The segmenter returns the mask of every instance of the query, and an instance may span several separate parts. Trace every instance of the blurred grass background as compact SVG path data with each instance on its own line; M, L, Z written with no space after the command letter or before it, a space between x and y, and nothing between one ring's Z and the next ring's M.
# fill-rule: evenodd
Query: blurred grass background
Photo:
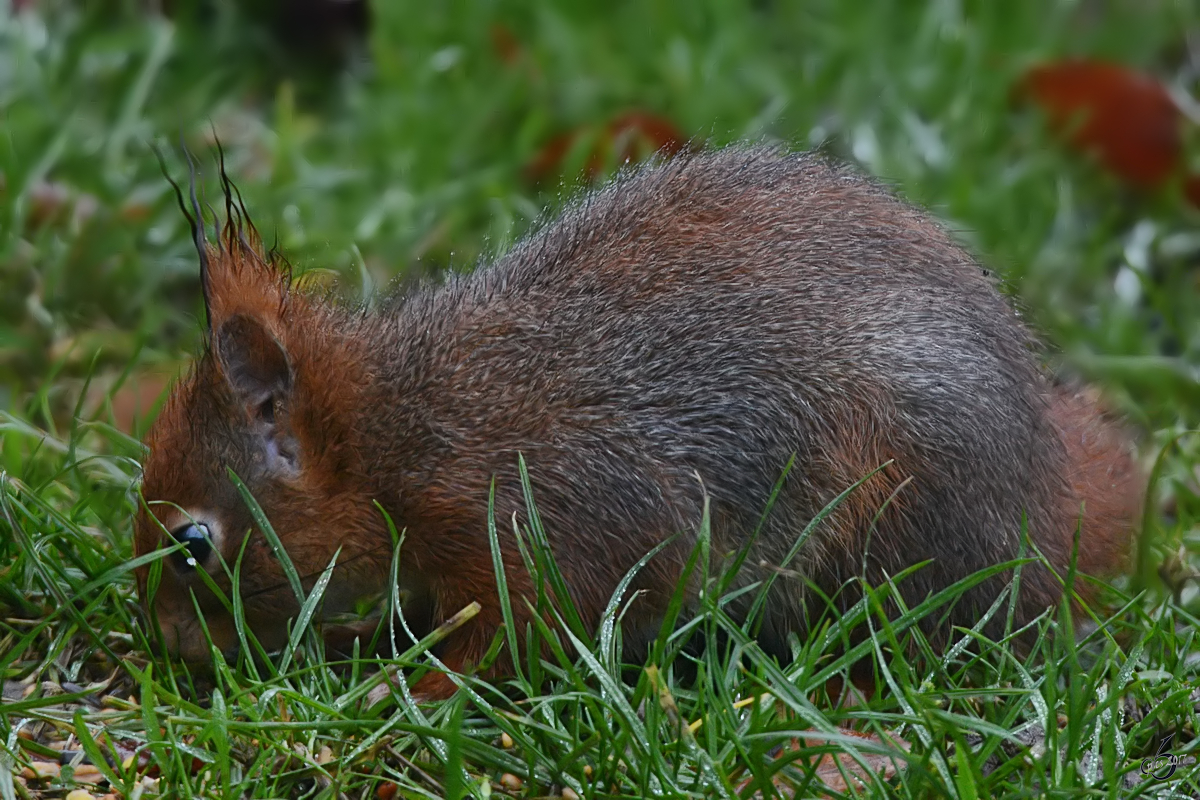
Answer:
M1085 156L1066 148L1014 89L1031 66L1074 57L1108 59L1154 75L1172 90L1192 126L1200 114L1193 98L1200 69L1200 4L1159 0L952 0L875 2L752 0L372 2L369 24L303 21L295 4L225 0L0 0L0 413L0 471L29 499L26 520L44 539L22 540L11 514L1 521L0 600L9 613L53 615L63 599L29 556L62 562L69 587L116 569L110 601L132 614L131 583L118 567L127 557L141 434L164 385L199 343L202 308L194 249L151 145L163 148L176 179L187 174L178 143L200 154L201 172L215 196L215 140L262 233L314 280L335 284L348 301L366 301L398 280L472 266L504 249L587 182L584 166L610 121L634 112L666 120L696 146L765 140L850 160L937 215L991 268L1045 343L1047 363L1063 376L1096 382L1139 430L1148 462L1172 441L1150 504L1152 557L1143 563L1143 582L1195 611L1200 445L1183 432L1200 424L1200 217L1172 184L1150 194L1131 191ZM31 655L9 657L6 676L28 675L70 652L73 629L18 640ZM530 167L563 135L572 136L557 167L534 178ZM619 166L610 146L602 174ZM94 626L117 631L130 617Z
M1054 369L1103 384L1117 408L1147 432L1184 429L1200 417L1200 313L1198 216L1173 189L1137 195L1078 153L1066 151L1015 89L1030 66L1076 57L1107 59L1152 74L1173 89L1186 113L1200 114L1189 93L1197 76L1195 2L1048 2L738 2L470 2L443 4L373 3L370 8L350 2L323 19L320 0L174 0L164 9L150 0L6 0L0 26L0 406L41 427L62 428L75 412L106 419L106 398L119 383L115 421L137 437L163 383L198 342L200 299L195 253L150 146L167 149L175 176L184 176L179 141L203 155L201 169L212 182L216 138L258 224L301 271L312 271L353 299L370 295L399 276L466 268L501 251L582 184L581 169L606 123L630 111L660 117L698 147L748 140L821 150L856 163L941 217L997 274L1044 339ZM530 166L556 137L576 134L558 169L531 181Z

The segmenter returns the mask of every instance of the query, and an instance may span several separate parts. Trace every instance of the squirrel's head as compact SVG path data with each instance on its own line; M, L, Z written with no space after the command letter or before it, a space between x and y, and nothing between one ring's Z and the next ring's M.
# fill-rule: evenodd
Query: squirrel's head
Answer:
M357 317L294 288L289 268L274 254L266 252L222 168L227 220L214 245L206 241L203 218L194 197L189 218L199 254L208 328L204 352L174 388L149 433L142 489L143 502L134 525L137 554L183 545L162 561L158 586L151 586L149 567L138 569L139 586L147 611L154 613L168 649L191 662L207 662L210 651L204 628L219 651L227 651L238 643L233 618L200 572L232 599L230 575L239 564L239 589L248 626L268 650L286 642L287 622L300 608L280 560L254 518L230 473L237 476L260 506L308 590L341 548L336 571L326 593L327 606L343 605L381 585L391 553L382 517L374 510L352 422L366 384L366 352L355 332Z

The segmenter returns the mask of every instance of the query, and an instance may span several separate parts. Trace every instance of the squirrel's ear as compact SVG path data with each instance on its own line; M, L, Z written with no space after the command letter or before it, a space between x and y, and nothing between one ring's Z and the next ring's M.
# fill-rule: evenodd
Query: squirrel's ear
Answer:
M266 317L285 306L291 282L291 268L272 251L264 251L263 244L238 191L226 172L223 148L216 141L226 221L215 231L215 241L210 243L206 235L203 209L197 197L196 163L185 148L189 166L188 201L178 185L173 182L179 204L190 225L199 260L200 277L208 329L214 340L219 338L218 331L236 316L245 313ZM216 226L216 212L209 206Z
M237 314L222 322L213 337L213 348L229 385L252 418L274 423L275 404L286 401L292 382L292 372L285 349L260 320L245 314Z

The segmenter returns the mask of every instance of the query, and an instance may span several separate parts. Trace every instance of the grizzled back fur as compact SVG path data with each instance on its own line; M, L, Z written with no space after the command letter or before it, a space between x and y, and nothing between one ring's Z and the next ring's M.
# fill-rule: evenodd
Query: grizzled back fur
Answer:
M789 458L796 459L744 571L744 581L772 574L809 521L840 492L883 465L818 528L790 568L831 595L856 575L877 583L919 561L933 562L899 587L908 604L981 569L1018 556L1022 527L1055 569L1065 574L1082 512L1079 566L1099 575L1119 568L1127 552L1141 489L1128 442L1088 395L1055 388L1038 368L1029 334L981 269L932 219L861 176L814 156L735 147L642 168L587 196L499 260L372 315L345 310L292 289L255 245L207 247L209 265L254 261L249 269L226 269L228 288L212 288L213 346L173 396L151 434L144 492L148 500L172 501L226 534L218 546L233 553L250 523L217 474L239 464L295 561L315 576L340 544L355 559L330 586L337 599L386 584L388 533L370 501L378 501L406 534L403 582L436 622L476 599L484 610L446 643L441 657L456 669L481 658L500 620L487 534L486 501L494 477L498 521L525 514L515 465L523 453L554 554L585 620L594 624L621 576L652 547L679 532L694 533L707 497L718 551L731 554L749 539ZM634 586L645 591L626 618L626 638L636 642L654 630L695 539L684 535L648 564ZM771 601L763 644L780 651L784 634L807 626L805 579L787 578ZM195 622L180 601L197 584L178 569L158 605L182 650ZM1060 579L1038 564L1024 572L1019 617L1028 619L1061 596ZM950 619L973 625L1009 577L1001 575L963 596ZM512 595L534 592L512 537L502 538ZM278 571L262 563L262 577L243 569L254 597L277 597ZM287 602L263 603L252 622L266 630L282 629ZM160 529L143 514L138 541L142 553L161 544ZM226 351L237 352L257 394L248 396ZM223 295L266 297L253 310ZM204 478L178 463L184 450ZM168 531L186 521L158 516ZM261 413L264 392L273 409L268 420ZM444 693L435 675L423 689ZM234 441L219 449L215 432Z

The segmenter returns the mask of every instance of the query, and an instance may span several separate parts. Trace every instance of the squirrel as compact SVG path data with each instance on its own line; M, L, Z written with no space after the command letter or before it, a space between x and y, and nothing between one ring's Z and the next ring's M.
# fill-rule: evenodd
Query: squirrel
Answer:
M198 249L208 329L204 351L172 390L150 432L134 536L139 555L183 543L164 563L153 606L166 647L188 661L208 661L210 651L192 597L218 650L236 645L234 620L195 572L205 569L226 592L231 587L220 563L238 560L246 623L267 649L282 647L299 603L226 469L241 476L309 587L341 548L324 600L326 609L346 609L367 592L391 592L392 524L404 532L399 582L431 628L475 601L480 612L437 645L441 661L455 672L479 665L503 620L487 525L491 491L514 623L524 630L536 592L516 541L503 522L527 514L517 462L523 456L547 541L582 621L595 626L623 575L664 541L629 586L639 593L621 624L628 647L655 637L708 508L713 554L748 548L741 585L778 575L758 636L764 648L783 655L788 634L803 634L811 622L812 588L850 603L845 586L858 575L877 585L909 566L929 561L897 586L909 608L958 580L1023 554L1023 536L1045 558L1024 565L1015 612L1021 624L1060 600L1068 569L1102 577L1120 571L1130 552L1143 491L1131 437L1089 391L1062 387L1039 365L1034 338L982 268L935 220L876 182L821 156L746 145L695 153L629 170L578 200L490 264L403 293L378 310L350 307L294 285L288 265L264 247L221 165L228 217L215 243L207 241L193 186L190 220ZM972 587L948 611L942 625L975 625L1013 576L1009 570ZM429 672L412 688L424 699L449 696L456 685L442 672ZM790 564L782 563L803 530L834 498L862 480L815 528ZM490 668L494 678L512 673L511 653ZM144 598L148 567L137 572Z

